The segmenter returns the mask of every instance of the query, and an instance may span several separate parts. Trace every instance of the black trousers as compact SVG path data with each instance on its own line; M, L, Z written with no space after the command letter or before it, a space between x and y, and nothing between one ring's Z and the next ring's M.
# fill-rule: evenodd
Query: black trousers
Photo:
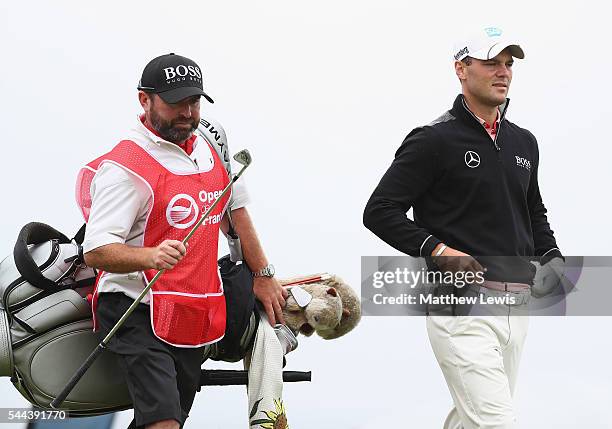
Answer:
M134 407L134 418L129 428L139 428L158 421L173 419L183 425L192 406L196 392L199 387L200 375L204 348L179 348L167 344L155 337L151 327L149 306L140 303L109 342L108 349L117 355L120 366L125 378ZM101 339L108 333L134 301L122 293L101 293L98 299L97 313L98 331Z

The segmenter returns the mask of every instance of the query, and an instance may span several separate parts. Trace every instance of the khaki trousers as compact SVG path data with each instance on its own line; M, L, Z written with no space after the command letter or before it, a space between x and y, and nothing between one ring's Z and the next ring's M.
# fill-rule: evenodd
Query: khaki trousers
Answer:
M523 305L509 306L505 315L497 309L492 315L464 316L439 316L433 315L427 317L427 331L436 358L441 368L454 402L454 407L448 416L443 429L508 429L517 427L513 401L513 396L521 354L528 327L528 317L525 316L528 299L522 301ZM475 313L484 313L481 309ZM487 295L492 291L485 291Z

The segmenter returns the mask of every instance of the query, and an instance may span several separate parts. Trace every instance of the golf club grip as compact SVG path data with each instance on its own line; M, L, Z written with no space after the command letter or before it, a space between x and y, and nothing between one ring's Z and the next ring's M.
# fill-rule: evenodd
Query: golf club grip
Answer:
M248 385L248 371L242 370L201 370L200 386L216 386L239 385ZM311 381L311 372L293 371L283 371L283 382L292 382Z
M101 354L105 347L104 343L99 343L97 347L96 347L85 361L75 373L69 381L64 388L54 400L50 404L51 407L55 409L59 408L64 401L85 373L91 366L96 359Z
M286 382L292 382L311 381L311 371L283 371L283 381Z

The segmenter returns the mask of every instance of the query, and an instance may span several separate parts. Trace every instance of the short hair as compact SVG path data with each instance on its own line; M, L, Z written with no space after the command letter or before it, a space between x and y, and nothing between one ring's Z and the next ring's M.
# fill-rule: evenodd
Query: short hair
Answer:
M461 60L466 66L470 66L471 65L473 60L470 56L467 56Z

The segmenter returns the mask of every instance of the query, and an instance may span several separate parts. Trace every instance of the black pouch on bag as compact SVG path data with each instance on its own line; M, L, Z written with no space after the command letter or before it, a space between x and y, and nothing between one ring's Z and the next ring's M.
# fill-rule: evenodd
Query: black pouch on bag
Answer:
M226 326L224 338L216 344L218 353L214 360L221 360L230 362L234 362L243 359L240 341L249 324L249 321L255 309L255 296L253 292L253 277L251 272L246 263L236 263L230 260L230 255L226 255L218 261L226 303Z

